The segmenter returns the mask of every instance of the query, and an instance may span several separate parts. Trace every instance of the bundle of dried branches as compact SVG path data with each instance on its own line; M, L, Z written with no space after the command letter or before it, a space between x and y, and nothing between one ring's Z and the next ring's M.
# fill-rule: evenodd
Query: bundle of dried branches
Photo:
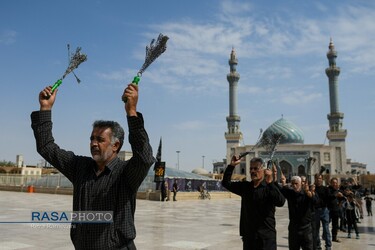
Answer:
M259 144L259 147L263 147L265 149L269 156L268 159L269 160L267 166L269 168L273 167L272 166L272 160L275 153L277 149L277 147L284 135L280 133L266 133L268 134L263 134L262 138Z
M62 80L70 73L74 73L73 74L79 84L81 82L74 72L75 69L82 63L87 60L87 55L83 54L80 53L81 49L81 47L77 47L76 51L70 58L70 46L69 44L67 45L68 49L69 63L68 67L62 77L56 81L52 87L52 92L56 89L62 84Z
M79 65L87 60L87 55L83 54L80 53L81 49L81 47L77 47L76 52L73 54L72 55L69 61L69 65L64 74L62 77L63 80L69 73L73 72L73 73L76 78L78 83L80 83L80 81L73 71L74 69L78 68ZM69 52L70 46L68 43L68 54Z
M153 62L163 53L165 52L167 47L166 44L169 38L160 33L155 43L155 39L153 39L150 44L151 45L146 46L146 52L145 61L141 68L138 72L137 76L141 76L142 74L151 64Z
M132 83L138 85L140 78L145 70L163 53L165 52L167 47L166 44L169 38L169 37L165 36L161 33L160 33L155 43L155 39L153 39L150 44L150 45L146 46L146 52L145 61L135 77L133 79ZM127 102L127 98L126 97L122 97L122 101L126 103Z
M253 147L248 151L244 152L239 155L239 158L241 158L247 155L252 152L255 148L259 147L259 145L260 145L263 132L262 128L261 130L260 128L260 133L258 137L257 141Z

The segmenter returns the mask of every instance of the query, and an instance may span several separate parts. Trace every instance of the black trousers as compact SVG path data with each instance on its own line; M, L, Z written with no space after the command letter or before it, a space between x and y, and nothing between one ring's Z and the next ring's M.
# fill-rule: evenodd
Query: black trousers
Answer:
M298 250L302 248L304 250L313 250L313 233L311 225L311 223L303 228L295 228L289 227L288 239L289 249L292 250Z
M126 245L123 246L119 249L122 250L135 250L137 249L135 245L133 240L129 240L126 244Z
M331 229L332 235L332 239L335 240L337 239L337 235L339 226L339 220L340 214L339 210L335 211L336 210L332 210L331 212L330 210L330 218L332 225L332 231Z
M277 247L276 238L267 239L263 239L258 237L242 237L243 243L243 250L277 250Z

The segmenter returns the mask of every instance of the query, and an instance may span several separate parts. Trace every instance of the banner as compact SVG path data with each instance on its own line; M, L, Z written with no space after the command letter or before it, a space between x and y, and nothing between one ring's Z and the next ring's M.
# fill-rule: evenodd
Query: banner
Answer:
M160 182L164 181L165 171L165 162L156 162L154 168L155 175L154 176L154 182Z

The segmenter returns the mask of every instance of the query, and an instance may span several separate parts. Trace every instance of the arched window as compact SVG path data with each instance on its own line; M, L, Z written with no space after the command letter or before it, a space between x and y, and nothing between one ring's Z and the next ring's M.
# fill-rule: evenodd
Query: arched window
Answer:
M306 174L305 167L303 165L299 165L301 166L298 166L298 176L306 176Z
M280 167L282 172L286 178L288 183L289 181L290 183L290 180L293 174L292 167L288 162L283 160L283 161L280 162Z

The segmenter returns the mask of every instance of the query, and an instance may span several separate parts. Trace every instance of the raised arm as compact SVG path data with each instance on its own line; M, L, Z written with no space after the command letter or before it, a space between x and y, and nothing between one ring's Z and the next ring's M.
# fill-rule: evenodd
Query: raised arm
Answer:
M137 112L138 94L138 86L133 84L129 84L124 91L122 98L123 100L126 99L125 106L125 110L127 115L127 119L129 128L129 142L132 148L133 156L130 160L125 171L125 178L127 178L130 187L134 190L138 189L138 188L146 176L150 168L155 161L154 156L153 158L152 148L149 142L149 138L147 133L144 127L144 122L143 117L141 113Z
M241 160L240 159L239 157L235 156L233 156L230 163L225 170L222 182L222 186L224 187L231 192L236 193L234 194L241 195L242 193L242 184L244 183L238 182L232 182L231 179L235 166L239 164Z
M39 98L40 110L32 112L31 117L31 126L33 130L36 141L36 145L37 151L44 159L61 172L71 181L73 182L74 174L75 172L73 163L76 156L71 152L60 149L58 145L54 141L52 133L52 110L58 90L57 88L52 94L51 86L48 86L42 90L39 94Z

